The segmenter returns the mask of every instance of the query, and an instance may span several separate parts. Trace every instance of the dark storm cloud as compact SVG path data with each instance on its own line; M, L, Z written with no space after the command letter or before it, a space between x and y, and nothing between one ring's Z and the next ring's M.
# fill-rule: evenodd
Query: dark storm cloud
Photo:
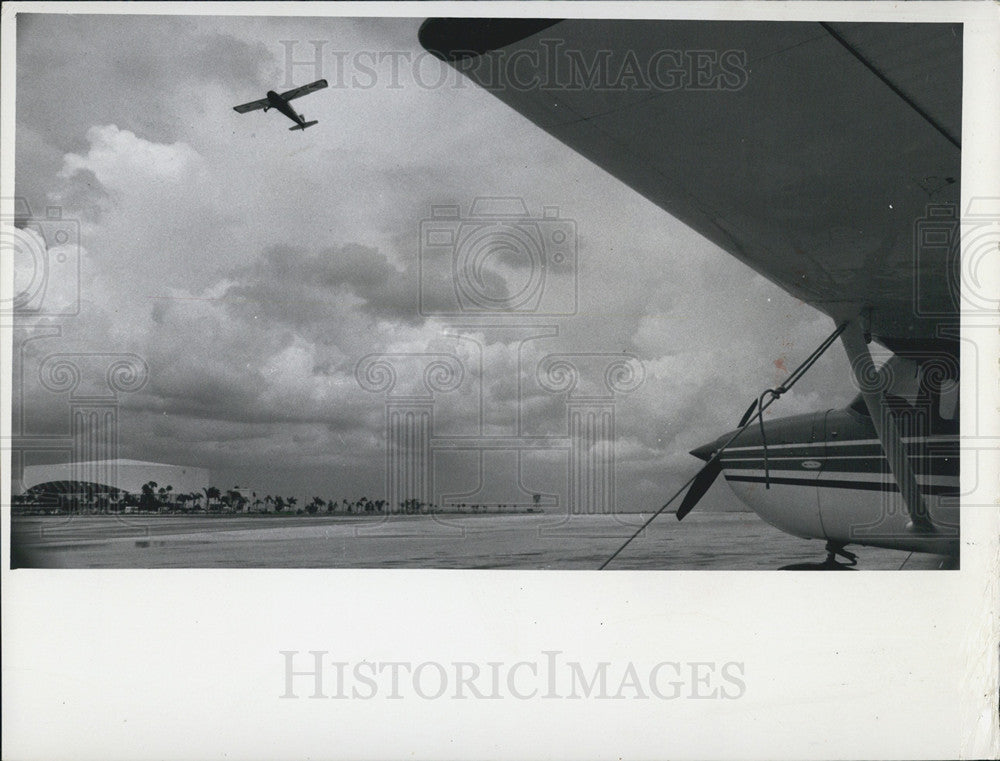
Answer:
M152 409L205 419L220 419L246 422L254 418L252 412L257 406L261 381L259 373L248 370L238 373L227 367L206 367L178 358L171 358L170 363L158 362L146 393L151 398L148 406Z
M92 169L82 168L67 175L57 197L50 194L51 199L57 201L64 209L71 210L82 218L95 222L99 222L102 215L102 209L106 207L109 194Z
M342 317L345 306L354 306L373 319L418 324L423 321L418 308L418 286L413 272L397 270L376 248L349 243L313 253L292 246L276 246L269 248L254 266L233 274L237 282L229 288L225 297L231 300L233 310L241 313L256 312L277 321L302 327L313 326Z

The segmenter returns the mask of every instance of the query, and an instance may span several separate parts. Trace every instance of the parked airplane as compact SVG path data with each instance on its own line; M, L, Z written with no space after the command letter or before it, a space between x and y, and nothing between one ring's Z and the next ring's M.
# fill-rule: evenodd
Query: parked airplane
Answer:
M856 562L846 545L858 544L945 555L956 565L959 552L959 394L958 217L961 159L962 26L955 24L459 19L430 19L420 29L421 44L552 135L795 296L832 317L834 331L821 349L841 340L862 393L846 408L765 421L762 412L801 375L759 397L735 430L691 453L706 461L676 512L678 520L686 516L721 473L738 496L766 521L794 536L826 540L827 560L809 567L840 568L837 556ZM880 367L869 349L873 339L892 354Z
M265 98L240 105L235 106L234 110L241 113L262 109L266 112L273 107L296 123L290 130L303 130L318 123L316 120L307 122L302 114L298 114L289 104L288 101L327 87L328 83L324 78L314 82L279 94L274 91L268 91Z

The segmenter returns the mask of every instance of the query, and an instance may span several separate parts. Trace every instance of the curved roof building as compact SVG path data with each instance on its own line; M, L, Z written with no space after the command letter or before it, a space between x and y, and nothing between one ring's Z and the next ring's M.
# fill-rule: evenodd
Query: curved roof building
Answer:
M119 459L83 462L77 462L24 466L20 493L24 493L39 485L62 482L79 482L109 487L110 491L118 490L133 494L140 493L143 484L153 481L160 487L172 486L174 494L200 491L211 484L210 471L204 468L133 460Z

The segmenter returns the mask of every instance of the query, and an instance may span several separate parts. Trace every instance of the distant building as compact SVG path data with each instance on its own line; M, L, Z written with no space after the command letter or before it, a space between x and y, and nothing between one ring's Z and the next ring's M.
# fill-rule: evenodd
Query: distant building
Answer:
M170 496L200 492L211 483L210 471L204 468L131 460L120 459L24 466L20 489L15 480L14 493L45 497L91 502L97 499L116 501L127 495L140 495L144 484L155 482L158 488L171 487Z

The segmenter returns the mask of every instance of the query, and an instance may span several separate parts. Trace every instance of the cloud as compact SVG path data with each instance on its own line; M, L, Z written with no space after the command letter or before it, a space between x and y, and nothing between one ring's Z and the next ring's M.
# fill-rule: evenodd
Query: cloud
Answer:
M119 129L115 124L90 128L86 133L90 146L86 155L66 154L60 177L71 180L79 171L95 178L107 192L125 192L136 184L165 183L176 185L197 182L199 174L204 171L204 164L200 156L189 146L183 143L159 144L138 137L131 131Z
M326 330L329 322L341 319L345 310L352 309L367 315L374 321L385 320L418 324L422 321L417 305L418 298L416 280L412 273L394 267L383 253L369 246L351 243L310 253L300 247L288 246L271 246L259 260L238 273L239 280L230 287L226 295L232 302L234 311L254 310L264 317L312 331L311 327Z

